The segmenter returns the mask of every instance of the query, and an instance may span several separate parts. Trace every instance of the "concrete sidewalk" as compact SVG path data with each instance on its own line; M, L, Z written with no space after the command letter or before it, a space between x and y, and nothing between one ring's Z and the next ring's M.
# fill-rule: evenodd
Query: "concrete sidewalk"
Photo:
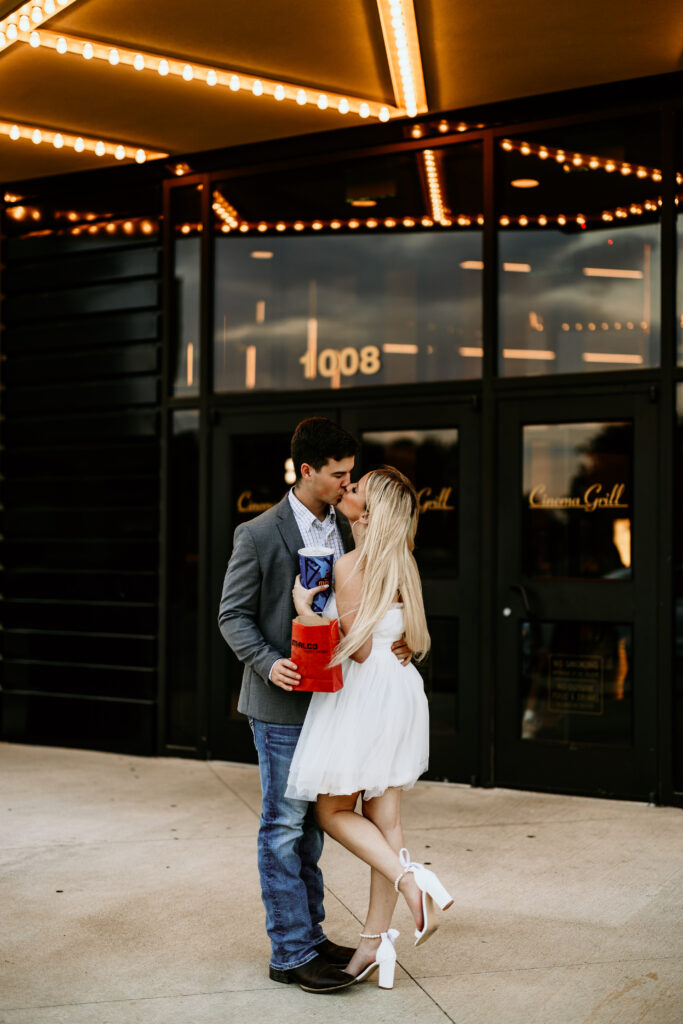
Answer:
M405 796L405 840L414 859L431 862L456 898L439 931L424 948L411 946L412 923L403 903L397 910L399 970L393 991L378 990L375 979L336 995L316 996L268 980L268 954L255 853L260 798L257 771L253 766L128 756L0 744L0 855L1 859L0 1020L4 1024L217 1024L240 1022L391 1024L681 1024L683 1020L683 811L628 803L423 783ZM327 888L327 930L333 940L353 945L366 904L369 870L329 840L322 861Z

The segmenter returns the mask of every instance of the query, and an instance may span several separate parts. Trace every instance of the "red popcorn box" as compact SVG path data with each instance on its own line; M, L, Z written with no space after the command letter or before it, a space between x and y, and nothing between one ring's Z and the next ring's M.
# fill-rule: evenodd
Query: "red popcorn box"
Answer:
M304 615L295 617L292 624L291 660L295 663L302 678L295 689L303 691L335 692L342 688L343 682L341 664L329 668L329 663L333 656L339 641L339 627L337 619L332 619L315 615Z

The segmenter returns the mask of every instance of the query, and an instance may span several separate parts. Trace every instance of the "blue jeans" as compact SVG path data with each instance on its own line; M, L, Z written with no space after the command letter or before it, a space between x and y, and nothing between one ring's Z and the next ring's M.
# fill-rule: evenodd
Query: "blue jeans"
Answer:
M258 863L263 901L266 911L266 929L272 944L271 967L282 970L302 966L316 955L315 947L326 939L320 923L324 920L324 891L322 875L318 865L323 845L323 833L314 819L314 805L306 801L286 798L285 792L289 770L301 729L301 725L280 725L249 719L258 756L262 795L262 806L258 839Z

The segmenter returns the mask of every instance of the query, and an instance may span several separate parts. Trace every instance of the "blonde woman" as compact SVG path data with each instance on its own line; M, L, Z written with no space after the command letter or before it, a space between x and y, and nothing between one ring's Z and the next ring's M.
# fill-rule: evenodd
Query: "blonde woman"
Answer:
M288 775L287 797L316 801L316 816L323 830L371 866L370 902L361 941L346 969L360 981L379 968L379 987L392 988L396 956L393 943L399 933L389 928L399 892L404 896L416 922L415 946L425 941L438 926L436 912L451 905L452 899L431 870L412 862L403 846L400 811L401 791L411 787L428 766L428 708L421 677L412 664L401 665L391 652L391 644L403 634L416 659L426 656L430 645L417 566L412 553L418 518L418 503L414 488L405 476L390 466L363 476L354 497L361 525L367 522L362 543L335 563L335 591L325 609L325 615L338 615L343 636L333 662L343 664L344 687L335 694L314 693ZM297 579L293 594L298 613L309 613L312 596L323 588L304 591ZM354 811L359 794L362 798L362 814Z

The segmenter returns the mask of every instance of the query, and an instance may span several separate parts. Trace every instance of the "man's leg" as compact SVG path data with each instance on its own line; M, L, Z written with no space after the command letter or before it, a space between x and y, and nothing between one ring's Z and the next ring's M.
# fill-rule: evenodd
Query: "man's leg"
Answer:
M272 944L271 966L282 971L303 965L316 956L315 945L325 938L319 924L322 914L322 878L314 860L322 848L322 841L316 842L313 831L306 820L310 805L305 801L288 799L284 796L288 774L301 726L279 725L250 720L258 755L262 792L262 805L258 843L258 861L263 901L266 911L266 928ZM310 909L307 884L310 880L314 882ZM314 925L311 918L311 908L319 918Z
M315 815L315 803L310 803L303 822L303 834L299 849L302 867L301 876L306 887L309 911L312 927L312 942L316 947L326 939L321 924L325 917L324 906L324 888L322 872L319 867L319 860L322 853L324 838L324 833L318 824Z

